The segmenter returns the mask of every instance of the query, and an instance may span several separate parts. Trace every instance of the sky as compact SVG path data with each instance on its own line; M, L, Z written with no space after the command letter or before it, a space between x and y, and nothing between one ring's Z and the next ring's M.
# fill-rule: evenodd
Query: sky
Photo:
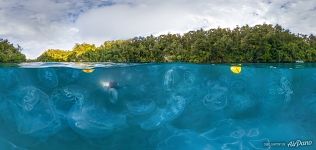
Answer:
M132 38L136 36L157 35L169 33L181 33L202 28L207 29L221 27L233 28L237 26L247 25L253 25L265 23L272 24L279 24L295 33L312 34L316 34L316 0L0 0L0 38L5 38L15 44L19 44L23 49L23 53L29 58L36 58L47 49L61 49L70 50L77 43L91 43L99 45L108 40L125 39Z

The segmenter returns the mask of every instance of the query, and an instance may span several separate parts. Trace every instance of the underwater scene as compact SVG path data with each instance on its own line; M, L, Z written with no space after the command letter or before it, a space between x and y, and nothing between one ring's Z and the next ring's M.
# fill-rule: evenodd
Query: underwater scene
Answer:
M0 67L0 150L7 150L172 150L254 150L285 149L315 150L316 130L316 64L246 64L233 66L229 64L188 64L184 63L150 64L115 64L111 63L97 64L59 63L28 63Z

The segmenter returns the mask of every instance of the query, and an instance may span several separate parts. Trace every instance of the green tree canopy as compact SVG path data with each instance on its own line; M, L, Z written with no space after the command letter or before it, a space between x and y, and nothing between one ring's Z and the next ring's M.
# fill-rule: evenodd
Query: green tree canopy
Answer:
M60 62L67 62L69 56L72 52L64 50L54 49L50 49L46 51L43 54L37 58L37 60L45 62L49 61Z
M263 25L250 26L246 25L241 27L237 26L235 29L223 28L219 28L207 30L202 29L188 32L182 35L178 34L169 34L157 36L137 37L131 39L125 40L106 41L101 46L97 47L95 45L86 43L80 44L76 44L74 48L65 55L62 60L73 61L96 62L172 62L176 61L198 63L232 63L263 62L294 62L297 60L302 60L308 62L316 62L316 37L313 35L294 34L278 25L262 24ZM59 61L60 56L59 51L46 51L38 59L38 61Z
M25 55L21 53L21 49L22 50L20 46L15 47L14 45L7 40L5 39L0 39L0 63L4 63L21 62L26 61L26 59Z

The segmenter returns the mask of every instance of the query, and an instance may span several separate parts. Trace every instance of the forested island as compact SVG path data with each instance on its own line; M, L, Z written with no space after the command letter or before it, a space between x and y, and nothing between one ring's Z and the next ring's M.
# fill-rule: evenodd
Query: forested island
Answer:
M279 25L263 24L262 25L237 27L233 29L225 28L220 28L205 30L201 29L196 31L192 31L182 34L169 34L157 36L136 37L128 40L123 40L105 41L100 47L93 44L84 43L75 45L72 50L49 49L42 54L34 61L51 62L131 62L135 63L150 62L179 62L202 63L252 63L267 62L271 63L280 62L294 62L298 60L309 62L316 62L316 38L313 34L309 35L291 33L289 30L283 28ZM5 40L1 40L0 53L0 62L19 62L25 60L25 56L21 53L21 48L12 48L12 45Z
M0 63L7 63L18 62L22 62L26 61L26 59L25 55L21 53L22 49L20 46L16 46L16 47L11 43L7 40L3 39L0 38Z

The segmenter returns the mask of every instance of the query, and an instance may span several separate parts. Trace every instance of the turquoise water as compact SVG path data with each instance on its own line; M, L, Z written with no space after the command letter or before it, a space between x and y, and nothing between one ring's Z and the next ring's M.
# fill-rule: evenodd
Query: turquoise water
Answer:
M176 63L172 64L90 64L33 63L29 64L9 65L0 67L0 150L66 150L70 149L77 150L149 150L153 149L162 150L249 150L284 149L315 149L316 135L316 64L288 64L284 65L270 64L243 65L241 73L237 74L232 73L228 64L209 65L187 64Z

